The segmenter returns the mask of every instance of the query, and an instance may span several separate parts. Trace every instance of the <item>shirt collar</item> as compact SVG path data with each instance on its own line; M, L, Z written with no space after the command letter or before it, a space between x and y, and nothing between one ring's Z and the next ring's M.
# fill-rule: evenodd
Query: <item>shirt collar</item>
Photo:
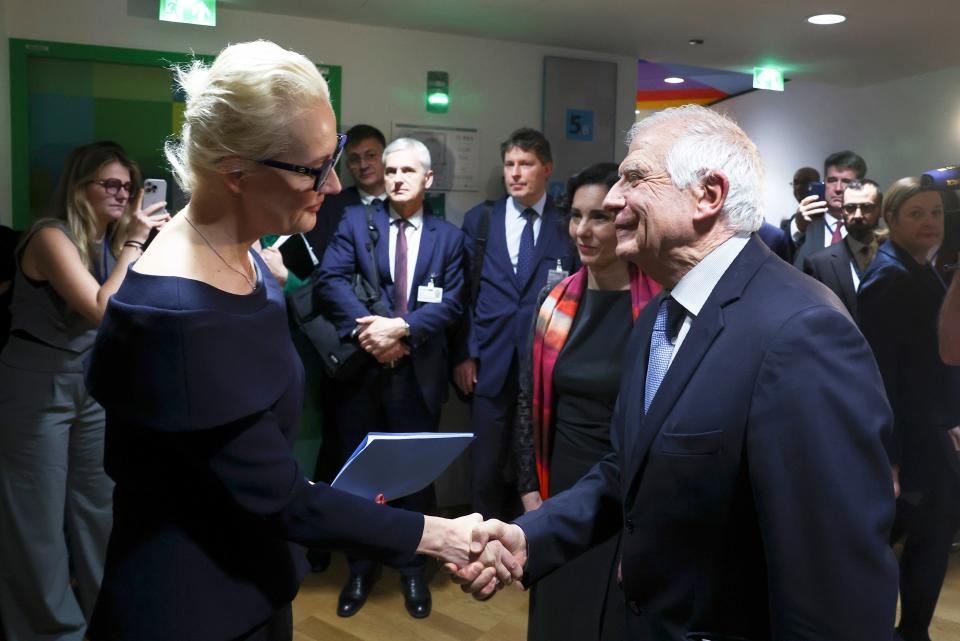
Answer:
M717 284L731 264L751 238L749 234L736 234L712 251L688 272L680 280L670 293L673 298L679 302L690 315L697 316Z
M358 194L360 197L362 204L367 205L371 204L374 199L378 199L382 201L386 200L386 192L376 195L366 192L358 187Z
M421 207L418 211L405 220L416 230L419 230L423 222L423 210ZM398 215L391 205L389 211L391 221L391 225L395 221L401 218L399 214Z
M514 197L510 197L508 201L514 212L514 216L521 219L523 211L527 208L514 198ZM543 216L547 194L545 193L531 208L535 210L539 216Z

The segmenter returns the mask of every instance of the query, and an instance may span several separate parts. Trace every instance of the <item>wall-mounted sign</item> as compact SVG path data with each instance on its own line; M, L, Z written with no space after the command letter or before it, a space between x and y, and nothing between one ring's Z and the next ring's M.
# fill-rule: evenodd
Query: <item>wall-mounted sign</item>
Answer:
M216 26L216 9L215 0L160 0L159 7L159 20L207 26Z
M593 110L566 109L566 138L570 140L592 141L594 136Z
M478 129L448 127L435 127L393 123L391 140L402 137L414 138L424 143L430 151L434 182L431 189L437 191L479 191L479 134Z
M776 68L768 67L755 67L753 74L753 87L757 89L780 91L784 91L784 81L782 72Z

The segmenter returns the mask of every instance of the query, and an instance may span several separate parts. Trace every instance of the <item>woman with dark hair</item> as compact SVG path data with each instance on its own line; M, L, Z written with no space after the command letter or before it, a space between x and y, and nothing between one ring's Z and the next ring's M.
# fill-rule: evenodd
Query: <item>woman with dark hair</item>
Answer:
M112 483L103 470L104 411L88 393L83 381L83 362L89 354L109 297L119 289L127 274L127 267L141 254L151 229L162 227L169 218L161 202L141 212L140 173L117 143L101 142L76 148L69 156L50 206L51 217L38 220L23 236L15 252L16 272L11 309L11 336L0 357L0 545L0 610L8 638L82 639L99 590L111 520Z
M658 294L660 287L633 266L616 258L615 214L602 208L606 193L618 179L618 166L610 162L589 166L567 182L567 209L570 236L576 245L582 266L579 271L541 292L532 335L532 361L524 364L521 374L521 390L514 428L518 469L518 488L526 512L538 508L543 500L572 486L599 460L612 451L608 430L620 382L622 353L633 324L643 306ZM624 626L624 601L616 582L617 536L539 581L531 591L528 631L530 641L561 639L622 639Z
M936 270L934 258L944 240L944 210L941 192L924 189L918 178L904 178L894 183L885 194L883 214L891 233L864 275L858 294L861 328L876 356L894 416L894 429L887 446L898 500L893 539L906 538L900 561L900 590L901 616L897 631L904 641L929 641L928 631L946 571L953 536L960 524L960 367L945 366L938 354L937 316L947 291L946 273ZM913 498L905 501L900 492Z

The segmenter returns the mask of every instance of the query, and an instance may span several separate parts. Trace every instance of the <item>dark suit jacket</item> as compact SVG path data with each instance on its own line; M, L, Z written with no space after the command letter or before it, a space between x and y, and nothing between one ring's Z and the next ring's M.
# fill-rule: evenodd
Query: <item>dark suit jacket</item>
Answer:
M350 186L337 194L326 196L323 203L318 211L315 227L304 234L310 244L319 262L322 263L324 254L335 233L339 226L345 210L350 207L361 206L362 202L357 186Z
M948 470L956 468L957 459L945 431L960 424L960 367L944 365L939 356L937 326L939 310L946 292L946 285L929 267L919 264L900 247L888 240L879 249L876 257L865 273L858 295L862 331L874 350L895 419L895 427L889 446L891 461L902 465L901 480L905 489L926 489Z
M464 280L462 267L464 251L463 234L454 225L425 213L413 281L409 294L408 311L404 318L410 326L408 342L415 371L426 404L430 411L438 414L447 397L448 349L446 339L446 331L459 322L463 311L461 300ZM356 326L355 319L371 314L357 299L352 286L353 275L358 271L371 281L372 270L377 268L381 287L381 298L392 311L394 307L394 284L390 274L389 255L389 215L383 207L378 208L373 220L381 235L375 247L377 266L371 264L364 206L348 208L323 260L316 292L342 336L347 336ZM442 303L418 303L418 286L427 286L432 277L435 286L443 288Z
M809 254L805 259L802 267L804 272L825 285L834 292L844 305L854 320L858 320L857 301L857 295L851 271L851 265L854 258L846 242L840 242L816 252Z
M691 638L766 640L818 639L867 641L891 637L897 594L897 567L887 541L895 509L889 469L881 440L892 422L872 353L853 322L827 289L776 258L753 237L722 277L691 326L645 417L643 403L649 344L658 306L652 302L642 311L625 351L627 358L611 430L614 451L574 486L518 520L527 537L530 553L525 581L531 582L622 528L622 573L625 596L649 621L658 641Z
M792 257L792 244L789 238L789 232L785 232L780 228L764 221L757 233L763 242L777 255L785 261L790 262Z
M513 269L506 240L506 198L497 201L492 212L477 302L469 308L464 321L468 326L455 350L454 364L472 357L478 360L478 381L475 392L483 396L496 396L501 390L515 354L525 359L528 335L537 296L546 283L548 271L555 268L559 259L564 270L572 273L578 266L578 259L562 217L552 200L548 195L535 250L536 267L526 283L519 283ZM462 229L466 233L467 265L471 262L484 208L482 203L466 213Z
M826 231L826 226L822 217L821 217L810 222L800 242L796 247L794 252L793 263L797 268L802 269L804 260L812 254L824 248L824 238Z

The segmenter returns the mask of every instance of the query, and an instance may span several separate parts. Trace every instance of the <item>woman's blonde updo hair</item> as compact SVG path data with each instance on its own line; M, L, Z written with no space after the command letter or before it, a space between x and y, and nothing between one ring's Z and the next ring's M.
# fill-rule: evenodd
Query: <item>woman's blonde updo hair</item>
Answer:
M182 189L188 193L195 187L198 175L211 171L233 171L237 165L224 166L223 161L229 158L257 160L276 157L286 151L290 143L289 126L305 110L324 102L329 104L329 91L326 82L313 63L301 54L285 49L269 41L259 40L229 46L222 50L210 66L196 60L189 66L175 68L176 77L186 96L184 123L179 140L166 143L166 156Z

